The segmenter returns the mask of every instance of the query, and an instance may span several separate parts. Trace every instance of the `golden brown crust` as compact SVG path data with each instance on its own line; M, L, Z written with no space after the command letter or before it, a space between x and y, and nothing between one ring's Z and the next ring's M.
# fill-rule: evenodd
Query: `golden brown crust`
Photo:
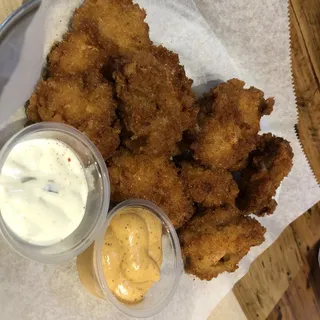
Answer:
M181 116L181 119L183 123L183 130L188 130L192 129L196 125L197 117L199 110L198 106L195 104L196 100L195 94L193 93L192 88L193 80L188 78L186 75L184 67L180 65L179 56L175 53L160 45L161 46L152 46L152 53L157 59L165 68L168 76L173 85L175 91L178 99L181 103L183 112Z
M166 68L150 53L143 52L130 57L119 59L117 66L117 70L114 74L117 96L121 102L120 108L121 116L129 136L125 143L128 148L137 153L143 153L151 155L171 155L177 153L177 142L181 141L183 132L191 122L189 112L184 110L184 108Z
M237 204L242 211L247 214L253 213L259 216L273 213L277 204L273 198L283 178L287 176L292 167L293 152L289 142L280 137L276 137L269 133L259 136L257 148L250 154L248 167L241 172L240 187L240 194L237 200Z
M93 74L89 77L57 77L46 80L41 80L38 85L30 100L27 111L28 119L35 122L40 121L51 121L69 124L84 133L94 142L105 159L109 158L113 154L120 142L119 137L120 129L117 123L115 114L116 104L113 98L113 89L111 85L101 79L99 75L94 76Z
M49 76L59 75L70 75L87 73L91 70L99 70L107 63L108 57L108 53L103 49L99 47L88 33L80 32L69 32L63 37L63 41L56 44L52 49L48 56L48 62L47 69Z
M179 233L182 251L183 256L185 260L185 271L198 277L203 280L210 280L225 271L232 272L236 270L240 261L248 252L252 246L256 246L262 243L264 239L265 228L261 226L259 222L249 217L241 216L238 210L234 207L227 207L214 210L208 209L203 216L194 216L183 228Z
M148 48L152 45L149 35L149 25L144 21L146 14L144 10L140 8L138 4L133 4L131 0L87 0L75 11L72 23L72 29L76 31L87 32L88 29L93 30L96 37L96 42L103 48L108 51L110 47L110 43L118 48L119 54L126 54Z
M100 70L108 68L114 58L134 52L142 50L150 50L152 42L149 38L149 27L144 21L146 14L137 4L133 4L131 0L86 0L83 5L76 9L71 23L71 31L64 36L62 41L56 44L53 48L48 57L48 67L49 75L60 73L66 74L87 73L94 69Z
M138 155L134 155L127 151L121 150L108 162L108 167L111 185L111 200L117 203L129 198L139 198L149 200L158 205L169 217L175 228L181 227L194 213L192 202L187 193L174 165L165 157L152 157L142 154Z
M191 147L194 151L195 158L205 165L235 171L239 170L245 166L248 155L254 148L256 143L255 139L260 129L260 119L263 115L268 114L272 111L274 100L271 98L266 101L263 97L263 92L255 88L244 89L244 82L237 79L233 79L219 85L211 91L211 95L208 95L199 101L200 106L199 121L200 130L195 141Z
M193 201L204 207L219 207L228 204L235 205L235 200L238 194L238 187L236 183L233 179L232 174L226 170L222 169L207 169L203 167L190 164L190 163L185 162L182 164L181 175L186 184Z

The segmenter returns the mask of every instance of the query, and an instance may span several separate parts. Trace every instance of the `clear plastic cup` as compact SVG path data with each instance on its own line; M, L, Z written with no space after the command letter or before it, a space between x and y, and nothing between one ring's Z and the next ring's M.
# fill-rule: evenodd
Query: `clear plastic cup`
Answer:
M11 247L21 255L29 259L43 263L53 264L69 260L78 255L90 246L90 245L101 231L101 227L105 224L108 212L110 200L110 184L107 169L104 161L100 153L93 143L84 135L77 130L67 125L50 122L41 122L27 127L19 132L8 141L0 151L0 173L6 159L14 146L21 142L33 139L38 139L45 138L58 140L68 146L77 155L79 160L83 167L89 189L85 213L83 218L80 224L74 232L60 242L47 246L34 245L26 242L19 238L5 223L0 212L0 229L5 239Z
M163 211L154 204L145 200L133 199L122 202L111 210L105 225L101 233L92 246L78 257L78 270L81 281L92 294L104 299L108 299L122 312L130 316L138 318L144 318L153 316L163 310L171 300L177 288L183 269L179 240L175 230L169 219ZM162 238L163 260L161 267L161 274L160 281L153 284L143 300L136 304L126 304L121 302L116 298L108 287L104 275L102 267L102 249L104 242L104 235L113 217L123 209L128 207L133 208L141 208L146 209L158 217L162 224Z

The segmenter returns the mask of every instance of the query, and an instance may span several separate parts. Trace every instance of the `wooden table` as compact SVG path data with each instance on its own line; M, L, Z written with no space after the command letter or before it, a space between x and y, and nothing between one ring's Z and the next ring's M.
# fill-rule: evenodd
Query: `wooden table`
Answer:
M320 202L284 230L279 239L253 263L248 274L237 283L233 291L229 293L213 312L209 319L279 319L320 319L320 274L316 258L319 247L320 233ZM316 177L320 182L320 0L290 0L290 11L292 46L292 62L294 81L299 113L299 122L296 128L306 154ZM0 21L21 4L23 0L0 0Z

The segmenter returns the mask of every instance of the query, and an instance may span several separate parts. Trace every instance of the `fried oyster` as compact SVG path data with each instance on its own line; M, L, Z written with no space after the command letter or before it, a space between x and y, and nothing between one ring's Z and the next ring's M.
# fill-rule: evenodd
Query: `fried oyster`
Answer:
M111 200L116 203L131 198L138 198L152 201L160 207L169 217L175 228L181 227L193 215L194 211L193 205L188 193L178 175L177 168L165 157L152 157L142 154L136 155L124 150L122 150L108 161L108 167L111 185Z
M241 177L239 181L240 193L237 202L238 207L246 214L252 213L260 216L273 213L277 205L276 200L272 199L276 195L276 191L284 177L288 175L292 167L293 152L289 142L284 139L268 133L261 136L259 136L257 147L250 155L249 160L249 164L241 173Z
M195 159L199 160L203 165L235 171L245 167L247 158L250 152L255 148L256 142L256 136L260 129L260 120L263 115L271 114L274 103L273 97L265 100L263 92L253 87L246 89L244 87L245 83L237 79L233 79L221 84L210 91L212 92L199 101L200 109L199 118L199 131L191 148L194 152Z
M117 96L120 101L120 116L127 131L127 135L124 139L125 146L136 153L143 153L151 155L171 155L177 153L177 143L182 140L183 132L191 127L194 122L196 117L196 112L192 111L193 106L191 101L185 101L182 96L182 91L177 86L177 81L174 82L172 73L168 72L167 67L161 63L150 53L143 52L127 58L123 58L118 61L117 70L114 74Z
M120 142L119 135L120 129L115 112L117 106L113 96L113 88L108 82L102 79L101 74L93 74L84 77L74 76L64 76L51 78L40 81L30 99L27 111L28 119L34 122L43 121L51 121L69 124L88 136L95 144L105 159L109 158L113 154Z
M219 208L215 210L209 209L202 215L194 216L182 229L179 233L179 235L183 257L185 261L185 271L196 276L202 280L210 280L225 271L232 272L237 270L239 261L249 252L250 247L260 245L264 240L264 234L266 230L260 223L253 218L242 216L237 208L230 206L223 208Z
M193 201L204 207L218 207L229 204L234 206L235 200L239 192L237 184L233 179L232 174L226 170L222 169L210 169L190 163L184 162L181 169L181 177L186 184Z
M76 32L91 32L95 37L95 43L108 52L110 47L115 48L120 55L138 51L150 49L152 42L149 37L149 25L145 22L146 14L145 10L141 9L138 4L133 4L132 0L85 0L83 4L75 11L72 21L71 28Z

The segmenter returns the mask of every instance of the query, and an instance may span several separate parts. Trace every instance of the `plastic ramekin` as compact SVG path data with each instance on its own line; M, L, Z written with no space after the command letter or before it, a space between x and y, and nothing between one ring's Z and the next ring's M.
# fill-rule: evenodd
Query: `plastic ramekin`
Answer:
M122 202L110 211L105 225L101 233L92 246L78 258L78 271L81 280L90 292L101 298L110 300L112 304L125 314L137 318L143 318L150 317L162 311L172 299L178 285L183 270L183 266L179 241L176 231L166 214L158 207L150 201L136 199L133 199ZM113 217L123 209L128 207L133 208L141 208L146 209L159 218L162 224L162 236L163 258L160 281L155 283L142 301L136 304L126 304L121 302L116 298L108 287L104 275L102 267L102 249L104 242L104 235Z
M105 163L100 153L93 143L83 134L70 126L58 123L48 122L42 122L27 127L20 131L9 140L0 151L0 173L6 159L14 146L26 140L46 138L58 140L68 146L77 155L79 160L83 167L87 181L89 190L85 213L81 223L76 230L67 237L59 242L48 246L40 246L31 244L24 241L11 231L5 223L0 213L0 229L5 239L12 248L21 255L27 258L38 262L51 264L58 263L70 260L82 252L87 249L101 231L101 227L105 224L108 213L110 198L110 185L108 173Z

